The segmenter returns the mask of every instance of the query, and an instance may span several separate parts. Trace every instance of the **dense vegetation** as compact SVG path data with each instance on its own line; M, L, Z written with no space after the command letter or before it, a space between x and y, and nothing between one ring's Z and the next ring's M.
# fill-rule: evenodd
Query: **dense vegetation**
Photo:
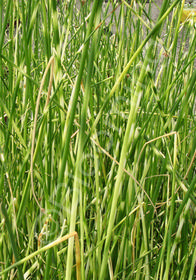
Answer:
M109 1L103 4L100 0L89 1L19 0L1 0L0 5L0 92L0 204L1 208L0 217L0 279L158 279L193 279L196 260L196 239L195 200L196 112L196 72L195 65L196 33L194 19L180 22L184 1L163 1L157 20L152 20L154 1L142 1L136 5L134 1ZM79 239L80 255L78 250L77 235Z

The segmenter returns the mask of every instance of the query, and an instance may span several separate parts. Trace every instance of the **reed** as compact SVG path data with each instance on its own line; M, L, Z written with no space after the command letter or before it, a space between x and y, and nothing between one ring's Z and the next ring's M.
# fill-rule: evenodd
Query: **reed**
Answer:
M13 279L83 279L193 279L196 260L195 239L196 230L195 217L195 170L196 144L195 115L196 111L195 84L196 75L195 62L196 37L194 19L183 20L185 0L163 1L156 22L152 17L156 1L106 1L39 1L4 1L0 2L0 21L2 28L0 32L0 194L0 230L0 276L2 280Z

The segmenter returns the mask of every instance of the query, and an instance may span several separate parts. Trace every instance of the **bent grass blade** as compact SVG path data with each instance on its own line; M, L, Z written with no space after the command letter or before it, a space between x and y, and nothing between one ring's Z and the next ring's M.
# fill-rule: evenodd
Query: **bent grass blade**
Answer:
M7 272L16 267L21 265L29 260L42 253L47 251L52 248L53 248L58 245L71 238L74 237L75 241L75 246L76 264L77 280L79 280L81 279L81 275L80 273L81 269L80 264L81 263L80 258L80 247L78 234L77 232L73 232L71 233L66 235L60 238L59 238L45 246L41 248L29 255L17 262L0 272L0 276L4 275Z

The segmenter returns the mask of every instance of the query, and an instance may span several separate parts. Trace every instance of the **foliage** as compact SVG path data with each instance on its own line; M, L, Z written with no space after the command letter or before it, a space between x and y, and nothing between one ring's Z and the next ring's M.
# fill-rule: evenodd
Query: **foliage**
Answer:
M152 0L149 4L132 1L115 2L89 1L20 0L16 1L7 0L0 3L1 24L0 37L0 170L1 174L0 189L0 226L1 230L0 245L0 279L76 279L74 239L58 239L76 231L79 237L81 260L81 279L193 279L196 256L195 184L196 131L195 64L196 34L193 20L180 22L184 1L163 1L156 22L152 17L154 5Z

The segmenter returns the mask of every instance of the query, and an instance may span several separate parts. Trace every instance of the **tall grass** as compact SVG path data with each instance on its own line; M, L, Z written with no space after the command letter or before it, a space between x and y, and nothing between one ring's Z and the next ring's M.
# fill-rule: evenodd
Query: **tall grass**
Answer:
M1 208L0 279L175 279L193 279L196 260L195 239L196 230L195 217L195 184L196 131L195 112L196 108L195 85L196 74L195 63L196 33L193 19L181 22L185 1L163 1L156 21L152 20L154 1L147 5L142 2L136 5L135 1L109 2L96 1L28 1L0 1L1 22L0 39L0 118L0 202ZM74 244L74 238L78 233L80 250Z

